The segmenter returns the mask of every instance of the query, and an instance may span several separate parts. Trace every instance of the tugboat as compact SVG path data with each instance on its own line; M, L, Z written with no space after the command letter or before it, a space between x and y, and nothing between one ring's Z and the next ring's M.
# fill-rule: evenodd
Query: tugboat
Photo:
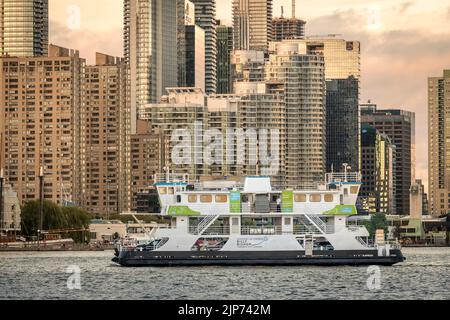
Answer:
M253 266L344 265L384 265L389 266L405 261L398 242L392 243L383 240L373 244L369 244L369 234L366 228L360 225L350 224L349 217L357 215L356 202L361 185L361 177L359 173L327 174L323 185L303 190L280 190L273 188L269 177L247 177L240 181L208 181L190 184L186 179L169 179L155 183L161 209L159 215L169 218L171 223L166 227L155 227L140 239L123 239L118 245L114 262L126 267L149 266L194 266L217 265L236 266L240 265Z

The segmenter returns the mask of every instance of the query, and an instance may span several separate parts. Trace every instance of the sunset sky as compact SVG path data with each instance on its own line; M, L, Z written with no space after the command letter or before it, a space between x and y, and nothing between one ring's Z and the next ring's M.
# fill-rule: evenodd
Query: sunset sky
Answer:
M341 34L344 39L361 41L362 49L362 102L370 99L382 108L402 108L416 112L417 178L427 179L427 76L441 76L444 68L450 69L450 0L317 0L313 1L297 0L296 16L307 21L307 35ZM102 52L122 57L122 26L123 0L50 0L50 39L52 43L80 50L82 56L92 64L95 52ZM218 18L230 24L231 18L231 0L217 0ZM280 16L280 6L284 6L285 16L291 16L291 0L274 0L274 16ZM81 19L76 19L78 11Z

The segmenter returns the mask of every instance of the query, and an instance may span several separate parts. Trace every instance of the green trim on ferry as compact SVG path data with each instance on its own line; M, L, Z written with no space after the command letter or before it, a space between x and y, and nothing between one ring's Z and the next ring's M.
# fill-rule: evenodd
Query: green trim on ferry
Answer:
M237 213L235 214L241 213L241 193L238 191L231 191L229 195L230 214L231 213Z
M201 215L200 212L195 211L191 209L187 206L169 206L168 213L168 215L177 216L199 216Z
M356 206L352 205L337 205L334 209L327 211L322 214L326 215L345 216L352 216L357 214L357 211Z
M294 192L291 190L286 190L282 192L281 200L281 209L282 213L293 213L294 211Z

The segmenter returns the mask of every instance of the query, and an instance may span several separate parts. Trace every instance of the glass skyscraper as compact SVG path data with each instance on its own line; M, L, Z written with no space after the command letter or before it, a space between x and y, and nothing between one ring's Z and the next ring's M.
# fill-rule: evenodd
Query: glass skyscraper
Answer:
M47 55L48 49L48 0L0 0L1 11L0 12L0 31L1 53L2 56L8 55L9 56L26 57L43 56Z

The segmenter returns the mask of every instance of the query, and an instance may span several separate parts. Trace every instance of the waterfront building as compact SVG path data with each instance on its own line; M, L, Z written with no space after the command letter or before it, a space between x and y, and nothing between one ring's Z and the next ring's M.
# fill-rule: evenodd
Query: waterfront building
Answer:
M333 37L325 38L292 39L279 42L270 43L270 52L275 53L278 47L287 44L298 46L298 50L302 50L309 54L322 55L325 61L325 78L327 82L327 97L326 101L327 123L327 171L343 172L343 165L347 164L355 171L359 171L361 159L360 154L360 129L359 106L361 72L360 67L360 43L356 41L349 41Z
M293 188L316 184L322 181L326 170L326 107L325 62L323 56L316 54L310 54L304 49L294 43L284 42L278 45L275 53L270 55L270 59L265 66L265 81L268 86L267 92L283 94L285 99L286 121L286 140L285 167L286 185Z
M220 20L218 20L217 23L217 86L216 94L223 94L232 93L232 76L231 61L231 57L233 50L233 28L225 25L221 25Z
M438 216L450 213L450 119L448 112L450 109L450 70L444 70L442 77L432 77L428 79L428 138L429 152L428 150L429 161L428 165L429 169L429 211L434 216Z
M1 109L0 120L1 125L0 168L4 168L5 183L10 185L17 194L21 205L27 201L38 199L40 194L39 174L44 175L43 197L60 205L79 201L82 194L79 171L82 166L82 132L86 129L83 124L85 97L82 90L85 64L85 60L79 57L79 52L51 45L49 49L49 55L45 57L13 57L1 58L0 83L0 105L5 106Z
M233 25L235 50L253 50L267 52L269 43L273 39L272 18L273 0L233 0Z
M131 211L136 211L139 206L139 194L144 193L151 189L155 181L155 174L163 173L163 167L165 163L164 144L164 139L160 130L152 130L150 122L143 120L138 120L137 133L131 136L130 164L131 172Z
M327 172L338 172L343 170L343 165L348 164L353 171L360 172L360 127L359 104L359 79L351 77L344 79L327 80L327 99L326 97L327 112Z
M30 57L37 56L45 56L48 52L48 35L49 31L48 4L48 0L0 0L0 56Z
M394 169L397 164L394 165L396 148L391 142L390 138L386 135L381 133L375 128L367 124L363 124L361 130L361 146L362 164L361 171L363 183L359 194L360 210L360 214L369 214L380 213L391 214L394 212L395 200L394 196L395 192L394 185Z
M146 106L142 113L142 120L146 120L150 121L152 130L159 130L164 138L162 154L166 155L164 159L163 168L169 168L176 175L189 175L192 180L205 174L205 169L203 164L202 139L203 131L207 126L207 112L205 104L205 94L200 88L167 88L167 95L163 96L158 104L150 104ZM182 154L174 152L174 147L180 143L186 143L186 154ZM172 135L176 130L184 130L182 134L175 140L172 139ZM174 158L179 156L179 163L174 162Z
M390 139L392 143L396 147L394 176L395 178L396 213L402 215L408 215L410 211L410 190L411 186L415 181L415 113L398 109L378 109L376 105L370 103L361 105L361 123L370 125L377 129L381 133L387 135Z
M205 31L205 59L204 64L205 70L205 93L210 94L216 92L217 82L217 45L216 22L216 0L191 0L195 7L195 23Z
M21 231L21 208L17 194L12 188L11 185L3 185L1 192L2 192L1 197L0 206L4 206L0 210L0 234L5 233L5 234L17 232Z
M82 195L80 205L93 214L108 216L113 213L117 214L129 208L128 204L130 176L128 172L127 156L129 147L130 124L129 113L129 102L127 92L127 69L122 59L102 54L96 53L96 64L92 66L86 66L85 71L84 91L85 103L82 114L82 143L81 147L82 165L81 173Z

